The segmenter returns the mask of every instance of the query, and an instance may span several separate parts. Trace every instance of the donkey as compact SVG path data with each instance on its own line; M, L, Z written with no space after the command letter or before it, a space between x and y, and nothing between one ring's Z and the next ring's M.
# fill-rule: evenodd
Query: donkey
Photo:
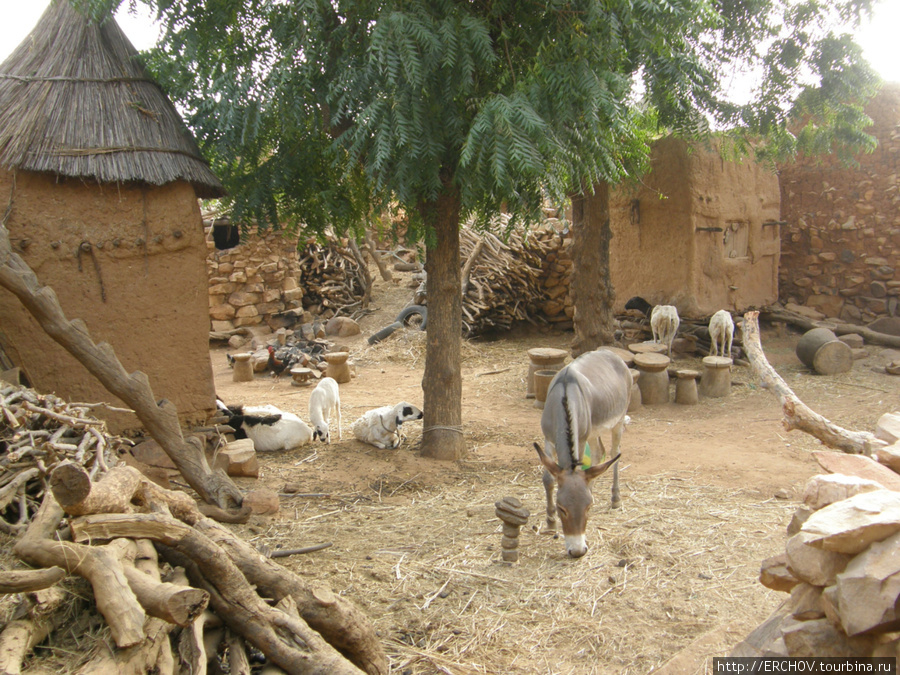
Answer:
M630 400L632 377L623 359L611 351L601 349L583 354L558 372L549 386L541 421L541 427L545 440L546 451L534 444L544 468L542 479L546 494L548 530L556 530L555 517L558 512L565 537L566 551L570 557L577 558L586 554L585 530L588 513L593 501L589 485L592 481L613 465L612 508L620 507L618 472L619 447ZM611 459L601 464L582 469L583 450L586 442L590 442L592 459L599 460L606 454L599 432L608 428L612 435ZM558 485L557 499L554 507L554 489Z

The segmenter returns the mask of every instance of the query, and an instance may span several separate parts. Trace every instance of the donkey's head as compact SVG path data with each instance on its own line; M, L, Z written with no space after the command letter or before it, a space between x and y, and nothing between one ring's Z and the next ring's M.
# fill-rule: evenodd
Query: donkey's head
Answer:
M584 555L587 550L585 535L588 513L593 503L590 487L590 483L608 469L618 460L619 456L599 465L584 470L579 467L564 469L546 454L538 443L534 443L542 464L555 479L557 484L556 508L563 529L567 554L571 557L578 558Z

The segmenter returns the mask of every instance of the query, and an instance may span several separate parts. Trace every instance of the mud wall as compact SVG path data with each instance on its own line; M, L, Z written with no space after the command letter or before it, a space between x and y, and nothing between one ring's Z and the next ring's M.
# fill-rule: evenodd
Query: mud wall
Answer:
M214 386L208 348L209 316L204 236L198 203L191 185L177 182L161 188L86 183L39 174L0 172L0 193L14 197L7 225L13 247L37 275L41 283L54 289L68 319L82 318L95 342L110 342L126 371L140 370L147 374L156 399L169 398L177 407L183 423L203 422L215 406ZM78 362L48 336L13 295L0 288L0 340L8 354L23 367L33 386L41 392L55 393L70 401L107 401L120 408L125 405L110 393ZM106 413L100 408L97 412L108 420L113 433L138 427L137 419L132 414Z
M806 305L832 317L839 317L847 321L867 323L880 316L900 314L900 197L897 190L900 170L900 84L887 85L866 109L874 124L869 130L879 141L874 153L857 155L858 168L843 166L834 157L804 158L781 169L782 219L787 222L782 233L781 301Z
M671 137L655 142L651 154L651 169L638 186L621 186L611 195L611 272L616 294L616 309L621 309L629 298L638 294L653 304L674 304L683 316L707 316L722 308L738 312L774 302L778 295L779 236L777 224L780 198L777 177L753 162L725 161L716 150L693 147L682 141Z

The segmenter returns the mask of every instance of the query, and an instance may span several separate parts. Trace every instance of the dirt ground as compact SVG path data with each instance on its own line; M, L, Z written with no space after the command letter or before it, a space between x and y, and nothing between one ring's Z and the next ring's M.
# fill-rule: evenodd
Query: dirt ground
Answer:
M394 673L648 673L702 637L693 650L705 657L736 643L766 618L786 596L761 587L757 579L761 560L784 550L785 528L809 477L820 472L810 453L823 447L808 435L784 431L776 395L762 389L748 368L734 367L731 397L701 400L698 406L663 405L637 410L625 432L621 465L623 508L609 509L609 477L601 477L594 485L595 504L588 527L589 554L575 561L566 557L562 540L540 534L545 504L533 442L540 439L540 411L524 396L528 349L538 346L566 348L573 335L533 329L463 344L463 426L470 454L459 462L441 462L417 456L422 422L406 424L408 439L398 450L380 450L353 440L349 424L368 409L405 400L421 407L425 345L423 333L406 330L372 347L365 338L389 323L411 295L400 274L399 283L376 282L372 314L361 319L362 335L335 341L350 351L357 376L341 387L343 439L332 429L332 442L262 456L260 480L238 479L242 488L268 487L281 492L281 513L240 527L241 534L260 547L292 548L330 542L330 549L282 559L283 564L353 600L370 615L390 656ZM763 346L771 363L806 404L835 423L850 429L871 430L881 413L900 409L898 379L875 371L880 361L897 357L876 346L845 375L828 378L809 374L793 353L798 334L763 326ZM218 395L229 403L270 403L307 418L309 390L261 373L252 383L234 383L222 348L211 350ZM500 528L493 502L507 496L517 496L532 514L520 537L520 562L511 565L500 560ZM676 365L699 367L699 360L681 358ZM300 495L283 491L290 482Z

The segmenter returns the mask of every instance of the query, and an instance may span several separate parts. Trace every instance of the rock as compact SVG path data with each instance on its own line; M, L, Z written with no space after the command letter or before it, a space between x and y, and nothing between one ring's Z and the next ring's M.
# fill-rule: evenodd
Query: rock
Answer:
M838 339L846 344L853 349L862 349L864 346L864 339L859 335L855 333L851 333L839 336Z
M841 626L841 621L838 608L837 589L837 585L830 585L823 589L819 599L819 604L827 620L835 626Z
M811 308L793 303L785 303L785 309L815 321L819 321L825 319L825 315Z
M881 484L871 480L842 474L829 474L827 475L816 475L809 479L804 490L803 502L814 511L859 493L885 489Z
M801 583L788 569L786 552L766 559L762 562L759 577L760 583L766 587L773 590L785 592L790 592L796 586Z
M358 323L354 320L348 317L333 317L326 322L325 327L325 334L329 336L346 337L361 334L361 329Z
M860 455L853 455L830 451L815 451L811 454L821 467L830 472L856 476L872 480L882 485L889 490L900 491L900 475L868 457Z
M879 463L883 464L896 472L900 472L900 443L895 443L884 447L877 448L875 452L876 459Z
M775 491L773 495L776 499L785 500L790 499L790 494L786 489L780 488Z
M215 463L215 468L221 468L230 476L259 478L259 463L253 442L250 438L233 441L217 452Z
M803 524L813 512L813 510L804 506L796 509L793 514L790 522L787 528L787 534L790 536L797 534L800 530Z
M165 469L177 469L174 463L155 440L150 439L135 446L131 449L131 453L135 459L146 465L164 468Z
M789 538L786 544L786 552L788 571L799 580L818 586L827 586L835 583L836 575L845 569L850 560L851 556L826 550L809 545L809 541L815 537L802 531Z
M278 494L272 490L264 489L256 489L245 494L243 500L243 506L250 507L252 515L270 515L278 513L280 506Z
M793 657L818 657L826 654L830 657L856 657L867 656L875 644L872 638L856 637L849 637L833 625L826 618L816 620L806 621L789 620L782 625L782 636L789 655Z
M802 527L800 534L810 537L807 541L810 545L823 548L828 551L854 555L862 551L872 543L883 540L900 530L900 493L888 490L861 493L825 507L812 514Z
M877 332L895 336L900 336L900 317L882 317L868 324L868 328Z
M807 583L800 583L791 590L791 598L789 602L793 618L799 621L817 620L826 617L822 609L820 603L820 598L823 589L821 587L812 585Z
M875 436L889 444L893 444L900 440L900 412L884 413L876 424Z
M900 594L900 534L896 534L883 541L874 543L850 562L844 572L837 575L837 604L842 626L848 635L855 635L866 631L887 632L900 629L900 616L894 606Z

